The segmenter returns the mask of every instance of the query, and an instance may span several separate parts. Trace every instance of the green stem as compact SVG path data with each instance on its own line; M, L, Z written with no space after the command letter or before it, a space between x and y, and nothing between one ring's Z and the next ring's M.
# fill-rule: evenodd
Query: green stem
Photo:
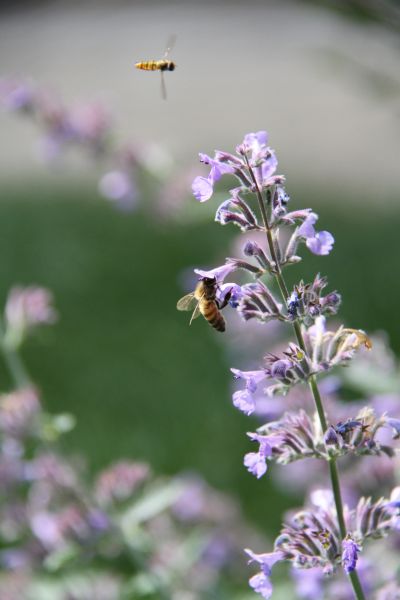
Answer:
M16 348L7 341L3 324L0 320L0 349L3 355L4 360L15 385L17 389L21 389L32 386L32 381Z
M274 246L271 227L269 221L267 212L262 194L252 169L249 163L246 154L244 157L254 186L267 238L268 245L271 257L274 263L274 274L283 299L286 305L289 297L289 292L284 279ZM346 536L346 529L339 477L338 471L336 463L336 459L332 458L328 462L332 489L334 498L340 534L343 540ZM314 401L323 433L327 430L328 425L326 419L321 396L317 384L316 378L313 374L309 379L309 385ZM349 575L355 597L358 600L366 600L356 571L352 571ZM299 322L294 320L293 326L297 341L302 351L308 355L304 339Z

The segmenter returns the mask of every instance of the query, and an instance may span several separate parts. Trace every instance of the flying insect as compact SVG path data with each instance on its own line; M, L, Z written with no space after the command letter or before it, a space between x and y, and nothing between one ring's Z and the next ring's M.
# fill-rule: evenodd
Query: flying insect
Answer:
M160 71L161 77L161 94L164 101L167 97L166 88L164 76L164 71L173 71L176 67L176 63L168 59L170 53L175 44L176 40L176 35L174 35L169 38L165 52L162 59L157 60L143 61L135 63L135 67L138 69L148 71Z

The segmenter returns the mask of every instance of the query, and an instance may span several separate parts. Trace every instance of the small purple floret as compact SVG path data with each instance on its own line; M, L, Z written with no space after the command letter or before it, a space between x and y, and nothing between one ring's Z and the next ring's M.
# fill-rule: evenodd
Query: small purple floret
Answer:
M334 237L330 233L326 231L316 233L314 237L307 239L306 244L308 248L313 254L322 256L327 255L331 252L334 242Z
M192 189L194 197L200 202L204 202L210 199L213 193L213 186L212 182L208 179L201 176L197 176L194 180L192 184Z
M358 554L361 550L360 546L349 536L342 542L343 553L342 551L342 564L344 569L347 574L355 570L358 558Z
M245 549L246 554L250 557L249 563L256 562L260 565L261 571L249 579L249 583L253 590L261 595L266 600L270 598L273 590L270 580L271 572L273 565L277 562L283 559L282 553L278 551L276 552L261 554L256 554L249 549Z
M317 255L328 255L332 249L334 242L333 236L328 231L316 232L314 225L318 219L318 214L311 212L306 218L302 224L298 229L297 236L305 239L307 246L311 252Z

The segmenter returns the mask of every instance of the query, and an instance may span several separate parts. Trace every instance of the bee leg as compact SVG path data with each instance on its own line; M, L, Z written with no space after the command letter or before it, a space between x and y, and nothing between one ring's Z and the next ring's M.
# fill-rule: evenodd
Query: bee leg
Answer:
M216 300L216 303L219 310L222 310L229 302L232 294L232 290L229 290L225 295L224 300L221 302Z

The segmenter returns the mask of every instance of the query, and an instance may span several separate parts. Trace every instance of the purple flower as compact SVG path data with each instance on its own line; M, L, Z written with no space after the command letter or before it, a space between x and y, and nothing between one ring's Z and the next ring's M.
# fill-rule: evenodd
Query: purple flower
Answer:
M254 133L250 133L245 136L242 144L237 147L237 153L248 156L248 160L258 184L262 188L266 188L276 183L280 183L284 180L282 176L273 176L277 168L278 162L275 154L273 150L267 146L268 139L267 132L263 131Z
M213 159L206 154L200 153L200 161L206 164L211 166L211 169L208 178L209 181L213 184L221 178L223 174L232 174L234 171L233 167L215 158ZM218 156L217 152L215 156Z
M342 555L342 565L344 569L347 574L355 570L358 558L358 554L361 550L360 546L348 535L344 541L343 539L342 546L343 550Z
M328 255L332 249L334 242L333 236L328 231L316 232L314 226L318 218L318 214L311 212L304 221L297 231L297 236L305 239L307 246L311 252L317 255Z
M313 254L322 256L327 255L331 252L334 242L334 237L330 233L326 231L315 233L315 237L307 239L306 244L308 248Z
M194 197L200 202L204 202L210 199L213 193L213 184L206 178L201 176L197 176L194 180L192 184L192 189Z
M397 439L400 437L400 419L386 417L386 422L394 431L394 438Z
M259 451L256 453L249 453L245 455L244 464L247 468L249 472L256 476L258 480L266 473L267 469L266 458L270 457L274 448L281 443L282 439L281 435L271 435L265 436L249 432L247 435L254 441L259 442Z
M269 450L269 446L264 446L263 449L260 445L260 451L257 453L252 452L245 455L244 460L244 465L251 474L255 475L257 479L261 478L265 474L267 470L266 457Z
M234 375L235 379L243 379L246 381L246 385L245 389L237 391L234 393L232 398L234 406L246 414L249 415L253 413L255 409L255 402L252 394L257 390L257 386L262 380L266 378L266 374L264 370L250 371L243 371L233 368L230 370Z
M236 270L237 266L233 263L227 263L223 265L210 270L194 269L194 272L202 277L200 278L205 278L216 279L217 284L222 283L227 276L229 274Z
M213 193L213 185L219 180L223 174L231 174L234 172L234 168L228 164L219 160L216 158L213 159L207 155L201 153L199 154L201 162L202 162L211 166L210 174L207 178L200 176L195 178L192 184L192 190L195 197L199 202L204 202L210 199ZM216 156L220 155L216 152Z
M326 445L338 445L339 441L339 439L336 432L334 427L333 426L329 426L324 435L324 441Z
M254 158L264 155L267 147L268 139L268 135L266 131L261 130L255 133L250 133L245 135L243 142L237 149L238 153L240 154L244 152L252 152Z
M279 551L262 554L257 554L249 549L245 549L246 554L250 557L249 565L252 562L257 562L261 567L261 571L252 577L249 581L250 586L265 599L270 598L273 590L270 578L273 565L277 562L283 559L283 554Z
M225 283L219 286L217 290L216 297L219 303L224 303L228 294L230 295L229 300L229 305L233 308L237 308L239 301L243 294L241 287L238 284L229 282L231 283Z

